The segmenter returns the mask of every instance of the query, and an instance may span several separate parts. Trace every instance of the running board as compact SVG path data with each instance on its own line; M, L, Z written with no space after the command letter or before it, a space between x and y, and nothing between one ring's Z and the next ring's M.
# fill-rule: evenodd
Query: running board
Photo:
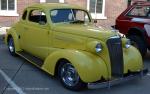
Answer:
M44 63L44 61L28 53L23 51L18 51L20 52L16 52L17 54L25 59L30 62L39 67L43 67L42 66Z

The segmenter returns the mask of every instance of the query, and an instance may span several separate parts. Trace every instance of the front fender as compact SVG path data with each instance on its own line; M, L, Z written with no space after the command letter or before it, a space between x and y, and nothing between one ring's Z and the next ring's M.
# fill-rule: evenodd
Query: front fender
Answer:
M61 50L57 51L49 55L46 59L43 66L42 65L42 69L43 69L49 73L53 75L55 74L56 62L57 64L58 60L62 59L62 58L67 60L71 62L70 63L74 66L77 71L79 75L82 80L83 81L87 83L92 82L93 82L97 81L101 79L101 77L105 77L103 78L108 79L108 71L107 67L105 63L100 57L90 53L84 51L68 50Z
M15 47L15 51L21 51L19 44L19 41L18 36L15 29L14 28L10 28L12 29L9 29L5 37L5 44L8 45L8 39L10 35L12 38L13 38Z
M135 47L131 46L131 47L127 49L125 47L123 50L124 54L123 52L124 62L124 73L128 73L128 71L134 72L138 72L142 70L143 70L143 62L142 57L140 53Z

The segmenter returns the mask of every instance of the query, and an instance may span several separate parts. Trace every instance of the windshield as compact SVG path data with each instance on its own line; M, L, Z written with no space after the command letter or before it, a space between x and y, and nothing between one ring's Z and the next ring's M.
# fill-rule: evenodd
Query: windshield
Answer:
M82 24L91 22L91 21L87 12L83 10L75 9L55 9L50 11L50 16L53 23L63 23L61 22L66 23L81 23Z
M150 6L137 6L133 8L127 15L127 16L136 17L146 17L150 18Z

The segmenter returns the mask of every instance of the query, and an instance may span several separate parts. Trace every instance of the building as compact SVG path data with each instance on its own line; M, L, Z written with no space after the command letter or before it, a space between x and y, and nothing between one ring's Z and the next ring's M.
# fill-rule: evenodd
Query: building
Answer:
M75 4L85 8L85 9L89 10L91 14L93 19L97 19L98 21L98 23L97 24L105 28L110 28L110 26L115 24L115 20L118 15L124 10L127 8L128 1L126 0L0 0L0 26L6 26L4 27L10 26L14 23L18 21L22 14L24 8L30 5L37 3L62 3Z

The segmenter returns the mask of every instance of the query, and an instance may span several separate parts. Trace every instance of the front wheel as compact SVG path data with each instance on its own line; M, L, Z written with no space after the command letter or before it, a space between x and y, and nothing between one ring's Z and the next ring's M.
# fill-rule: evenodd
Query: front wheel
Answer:
M10 39L9 37L8 44L8 48L11 55L15 56L16 55L15 50L14 41L12 37Z
M131 41L133 46L137 48L140 52L143 57L146 55L147 51L147 47L145 41L140 37L135 35L131 35L128 37Z
M76 70L72 64L66 61L62 61L64 62L61 62L58 68L58 75L60 80L63 85L64 86L69 89L71 90L75 90L76 91L84 89L86 86L86 84L82 82Z

